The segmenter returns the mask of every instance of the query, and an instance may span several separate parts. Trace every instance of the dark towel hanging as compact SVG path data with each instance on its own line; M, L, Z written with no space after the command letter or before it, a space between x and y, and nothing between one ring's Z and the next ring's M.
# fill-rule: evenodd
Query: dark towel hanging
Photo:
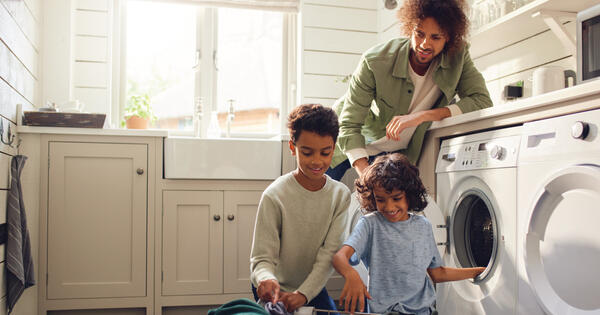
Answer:
M27 225L26 214L24 204L20 179L21 173L27 157L22 155L17 155L12 158L11 165L11 184L7 200L7 233L8 231L6 250L7 288L7 306L10 314L25 289L35 285L33 259L31 253L31 245Z

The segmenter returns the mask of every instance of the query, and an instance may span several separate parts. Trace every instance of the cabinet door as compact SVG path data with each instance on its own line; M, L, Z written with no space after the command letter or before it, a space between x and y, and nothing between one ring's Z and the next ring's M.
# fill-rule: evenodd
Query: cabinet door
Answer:
M224 191L225 206L224 211L225 219L224 244L224 293L247 293L251 292L250 281L250 267L249 260L253 237L253 233L258 206L261 196L262 191Z
M137 297L146 296L147 218L147 145L140 144L70 143L64 142L49 142L48 222L47 257L48 299L118 297Z
M222 274L223 219L223 193L219 191L163 191L163 197L162 268L163 274L162 295L178 295L211 294L222 293Z

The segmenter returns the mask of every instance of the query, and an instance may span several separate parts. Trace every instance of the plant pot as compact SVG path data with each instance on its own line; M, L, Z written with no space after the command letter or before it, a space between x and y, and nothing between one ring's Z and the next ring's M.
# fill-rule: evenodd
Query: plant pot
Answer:
M126 119L126 125L127 129L147 129L148 127L149 119L147 118L142 118L138 116L130 116L130 117Z

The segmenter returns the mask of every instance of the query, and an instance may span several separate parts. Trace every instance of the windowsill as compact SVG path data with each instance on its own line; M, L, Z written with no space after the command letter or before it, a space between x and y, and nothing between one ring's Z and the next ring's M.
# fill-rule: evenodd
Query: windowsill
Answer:
M261 140L270 139L275 140L279 139L283 140L287 140L288 136L287 135L283 135L276 133L231 133L228 138L223 131L218 139L236 138L237 139L263 139ZM165 130L168 134L169 137L194 137L193 131L187 130Z

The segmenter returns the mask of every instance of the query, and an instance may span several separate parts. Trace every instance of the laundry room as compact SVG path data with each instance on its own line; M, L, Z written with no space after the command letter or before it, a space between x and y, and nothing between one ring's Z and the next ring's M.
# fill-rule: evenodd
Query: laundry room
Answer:
M600 220L600 139L600 1L593 0L0 0L0 205L0 315L277 314L332 314L549 315L600 314L600 230L593 225Z

